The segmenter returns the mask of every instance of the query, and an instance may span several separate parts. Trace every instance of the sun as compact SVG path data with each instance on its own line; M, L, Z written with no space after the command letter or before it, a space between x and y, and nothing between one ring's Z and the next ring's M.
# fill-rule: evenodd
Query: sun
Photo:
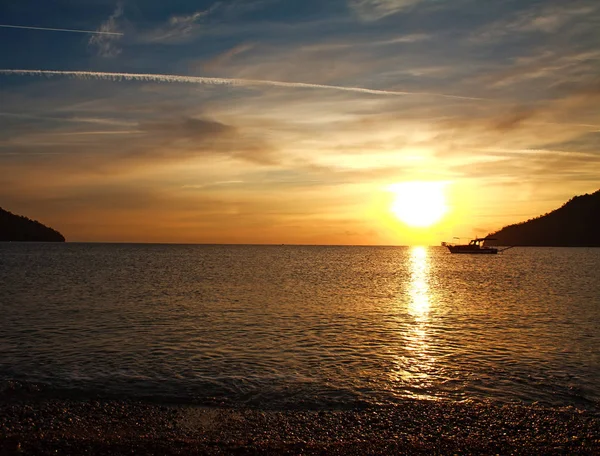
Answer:
M429 227L440 221L446 213L447 209L444 191L445 186L445 182L431 182L415 181L411 182L397 183L390 186L389 190L395 194L395 198L390 208L390 210L399 220L412 227L421 228Z

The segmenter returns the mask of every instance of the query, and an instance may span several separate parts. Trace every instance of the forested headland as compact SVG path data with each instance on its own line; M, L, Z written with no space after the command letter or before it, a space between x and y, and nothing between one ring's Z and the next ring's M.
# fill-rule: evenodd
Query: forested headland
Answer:
M0 242L65 242L64 236L56 230L46 226L39 222L20 215L16 215L0 207Z
M559 208L546 214L524 222L507 226L496 232L487 236L497 240L491 241L486 241L486 245L523 246L590 247L600 247L600 189L592 194L576 196Z

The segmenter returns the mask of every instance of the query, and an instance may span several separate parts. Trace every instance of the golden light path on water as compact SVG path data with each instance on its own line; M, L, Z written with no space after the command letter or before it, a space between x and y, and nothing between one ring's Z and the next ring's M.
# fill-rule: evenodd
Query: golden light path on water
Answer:
M404 327L403 342L405 355L399 355L396 360L396 369L391 374L391 380L404 383L410 394L414 397L424 399L436 399L426 394L422 394L423 388L433 380L431 375L435 368L435 357L431 355L430 344L430 319L431 301L429 285L430 267L427 248L423 247L413 247L410 254L410 279L407 292L398 297L404 302L399 302L398 310L407 312L408 319L408 325ZM418 390L422 393L414 394Z
M410 265L411 276L409 293L410 297L409 308L409 313L414 317L417 322L426 322L428 318L428 314L431 306L429 294L429 262L427 249L423 247L414 247L411 252Z

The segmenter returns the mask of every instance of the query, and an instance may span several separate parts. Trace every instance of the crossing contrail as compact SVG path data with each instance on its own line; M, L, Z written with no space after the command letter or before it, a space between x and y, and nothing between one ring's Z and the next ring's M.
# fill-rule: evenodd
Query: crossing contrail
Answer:
M160 74L150 74L103 72L79 71L35 70L12 69L0 69L0 74L7 75L52 76L64 76L82 79L97 79L115 81L137 81L215 85L244 86L242 87L262 86L317 89L343 91L388 96L429 96L453 99L479 101L487 99L481 98L437 93L400 91L373 89L358 87L341 86L307 83L229 78L204 77Z
M24 26L14 25L0 24L0 28L12 28L17 29L38 30L49 31L66 32L81 33L90 34L113 35L122 36L124 33L114 32L99 31L83 30L74 29L52 28L44 27Z

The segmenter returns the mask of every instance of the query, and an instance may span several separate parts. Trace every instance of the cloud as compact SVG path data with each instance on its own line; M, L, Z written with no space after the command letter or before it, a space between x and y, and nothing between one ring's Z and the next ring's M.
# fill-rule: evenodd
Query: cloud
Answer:
M265 5L275 0L231 0L227 2L219 1L212 4L209 8L192 12L188 14L174 15L170 16L166 22L150 30L140 33L137 38L139 42L146 43L179 44L189 41L197 36L208 24L208 20L210 17L210 25L220 24L225 21L230 21L246 13L261 8Z
M597 174L594 170L600 166L600 156L596 154L581 154L550 150L516 150L510 151L497 152L492 159L481 161L472 160L468 168L460 164L449 168L463 177L484 179L488 182L509 180L514 183L532 183L545 184L549 182L597 182Z
M178 44L192 36L196 30L200 27L200 22L208 16L221 4L217 2L207 10L197 11L187 15L174 15L170 17L166 23L160 26L155 29L140 35L139 39L141 42L171 44Z
M525 11L518 11L512 18L499 20L488 25L474 33L471 37L473 42L485 43L491 40L495 40L501 37L512 36L517 37L521 34L529 34L533 33L550 34L556 33L566 27L566 25L574 23L575 28L595 27L592 22L585 23L582 19L588 20L592 17L597 17L599 10L598 6L592 6L588 3L576 2L565 2L548 6L535 7Z
M371 47L384 46L396 44L408 44L431 40L434 35L422 33L415 33L402 35L395 34L389 37L382 36L378 39L368 40L355 40L353 41L349 38L332 42L324 42L320 39L317 43L305 45L299 48L301 51L312 52L336 52L359 47Z
M387 45L403 43L415 43L433 39L433 35L424 33L414 33L412 34L402 35L392 38L384 40L372 42L366 44L379 45Z
M84 79L97 79L117 81L131 81L177 83L208 85L221 85L247 87L261 87L259 86L290 88L331 90L385 96L413 96L438 97L471 101L483 101L483 98L437 93L423 92L397 91L377 89L370 89L359 87L353 87L307 83L227 78L219 78L173 75L100 72L80 71L29 70L13 69L0 69L0 74L9 75L51 76L69 76Z
M399 12L420 3L423 0L349 0L349 6L360 19L367 21L374 21Z
M118 21L123 15L123 3L118 3L115 10L105 22L101 24L97 31L99 33L91 37L88 42L88 46L91 48L95 48L98 56L105 57L115 57L120 54L122 50L117 44L123 35L119 33L119 26Z
M584 82L597 73L600 60L600 50L583 50L579 51L570 49L549 49L529 55L516 57L502 69L478 76L474 79L493 88L509 87L517 84L529 82L535 80L538 87L545 82L545 88L556 87L566 84L572 85L577 83Z
M217 137L222 135L231 134L235 129L228 125L209 119L189 118L185 118L179 121L155 122L149 122L141 127L149 132L156 133L160 135L168 134L177 137L203 139L210 137Z
M513 130L520 126L526 121L530 119L534 116L535 112L533 109L518 109L514 111L507 114L503 116L498 119L495 119L491 127L501 132L505 132Z
M206 118L186 118L151 121L140 125L140 129L146 133L143 139L141 147L137 147L132 156L173 158L173 153L178 160L184 157L205 156L218 156L227 157L261 165L273 165L277 163L272 147L261 138L251 133L221 122Z
M63 127L20 124L6 130L0 137L0 157L3 161L12 159L26 161L38 157L41 161L45 157L52 158L55 166L65 171L69 169L93 168L93 173L119 173L136 168L153 167L166 163L174 163L202 158L237 161L262 166L271 166L278 163L275 148L263 138L262 133L251 128L242 128L202 116L174 116L170 110L162 113L157 108L153 119L140 120L133 129L91 130L82 129L85 125L70 124Z
M253 49L257 45L254 43L243 43L236 46L223 53L212 59L202 64L202 68L208 71L212 71L220 68L227 64L236 56L249 51Z
M593 132L588 132L584 133L579 136L569 140L556 143L545 144L544 148L578 152L583 153L590 153L597 154L600 158L600 130Z

